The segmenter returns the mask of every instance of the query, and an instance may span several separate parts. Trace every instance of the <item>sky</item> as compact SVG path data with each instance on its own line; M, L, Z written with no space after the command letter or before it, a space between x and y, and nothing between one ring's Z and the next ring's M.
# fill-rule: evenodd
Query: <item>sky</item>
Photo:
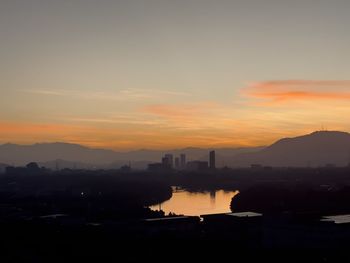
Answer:
M350 34L347 29L350 22L350 1L344 0L175 0L0 0L0 143L70 142L97 148L108 148L117 150L150 149L164 149L188 147L239 147L267 145L283 137L291 137L323 129L350 131Z

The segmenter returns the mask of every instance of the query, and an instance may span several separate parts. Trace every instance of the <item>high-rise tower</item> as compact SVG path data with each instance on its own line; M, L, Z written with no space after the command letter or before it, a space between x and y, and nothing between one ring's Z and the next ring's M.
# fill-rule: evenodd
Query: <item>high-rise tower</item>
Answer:
M210 151L209 156L209 167L210 169L214 169L216 168L215 159L215 151Z
M185 169L186 165L186 155L185 154L181 154L180 157L180 167L181 169Z

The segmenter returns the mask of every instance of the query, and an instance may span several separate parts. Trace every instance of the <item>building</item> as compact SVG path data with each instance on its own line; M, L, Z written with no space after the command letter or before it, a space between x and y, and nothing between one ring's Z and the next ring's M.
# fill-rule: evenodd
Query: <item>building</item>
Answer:
M216 151L210 151L209 156L209 165L210 169L215 169L216 167L215 152Z
M180 165L181 169L184 169L186 166L186 155L185 154L181 154L180 157ZM349 165L350 167L350 162Z
M179 157L176 157L175 160L175 169L179 169L180 167L180 161Z
M171 163L169 158L165 157L163 157L162 160L162 168L165 169L171 169L172 167Z
M187 170L192 171L200 171L207 170L208 168L208 162L204 161L192 161L188 162L186 166Z
M173 155L171 154L165 154L164 159L165 157L168 161L167 162L169 166L170 164L170 168L173 168L174 166L174 162Z

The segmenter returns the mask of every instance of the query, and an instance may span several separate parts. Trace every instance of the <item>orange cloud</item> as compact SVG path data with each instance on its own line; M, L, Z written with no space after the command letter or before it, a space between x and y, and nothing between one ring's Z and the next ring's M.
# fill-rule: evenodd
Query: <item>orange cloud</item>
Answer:
M252 84L242 90L242 94L251 97L259 99L263 99L266 104L273 104L294 101L328 100L350 100L350 80L330 80L326 81L316 80L280 80L278 81L269 81Z
M65 133L68 129L70 130L75 126L64 125L48 124L44 124L22 123L16 123L7 122L3 123L0 123L0 134L4 135L5 134L10 134L17 135L26 134L30 135L40 133L45 134L54 132L60 134Z

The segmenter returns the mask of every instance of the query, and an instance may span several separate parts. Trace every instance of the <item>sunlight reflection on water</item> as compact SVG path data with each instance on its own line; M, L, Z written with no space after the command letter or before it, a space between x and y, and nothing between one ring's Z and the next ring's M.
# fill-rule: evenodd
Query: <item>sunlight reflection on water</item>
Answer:
M160 207L165 213L167 215L171 212L176 214L180 214L193 216L197 216L205 214L221 213L230 212L230 203L232 198L240 192L238 191L223 191L225 190L202 192L190 192L183 190L176 191L176 189L173 193L172 198L166 201L159 205L149 206L153 210L159 210Z

